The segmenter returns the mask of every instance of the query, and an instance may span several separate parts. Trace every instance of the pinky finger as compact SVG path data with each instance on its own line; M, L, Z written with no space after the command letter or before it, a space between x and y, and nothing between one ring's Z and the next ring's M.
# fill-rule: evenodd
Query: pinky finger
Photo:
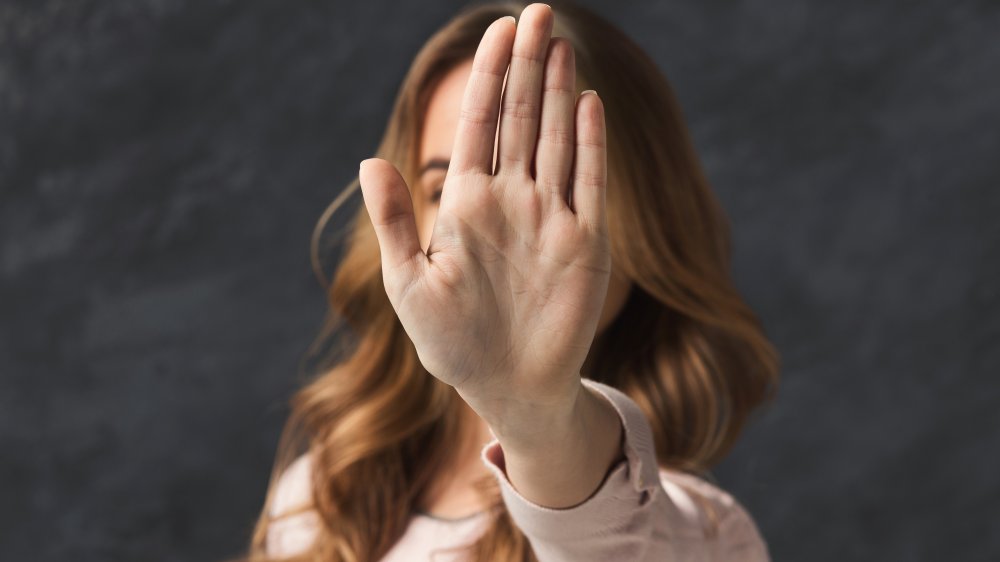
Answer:
M605 227L605 217L607 174L606 130L604 108L602 101L594 90L587 90L579 96L576 107L576 155L574 161L572 204L580 220L589 226L602 231Z

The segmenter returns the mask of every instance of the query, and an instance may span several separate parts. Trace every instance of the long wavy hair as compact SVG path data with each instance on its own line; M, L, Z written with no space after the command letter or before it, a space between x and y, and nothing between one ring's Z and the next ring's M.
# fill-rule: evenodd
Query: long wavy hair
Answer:
M730 450L752 412L776 393L780 360L756 317L738 293L731 278L729 224L706 179L670 85L653 60L616 26L578 5L555 0L553 35L569 39L575 50L579 91L595 88L605 105L608 154L607 208L613 264L633 284L619 315L595 338L582 375L621 389L641 407L652 426L659 465L701 476ZM311 457L311 509L318 513L319 527L314 544L294 560L359 562L380 560L398 540L435 476L455 460L453 444L461 442L461 399L454 390L425 371L383 288L378 244L366 208L362 205L352 220L340 263L327 287L329 312L312 350L324 357L316 366L316 376L294 396L263 509L251 541L249 559L266 561L265 543L277 478L301 453ZM403 81L376 155L394 164L412 189L418 184L419 145L426 107L436 85L449 70L472 58L488 25L504 15L520 16L526 2L470 4L429 39L416 56ZM492 474L481 488L493 507L486 531L467 549L470 561L535 561L530 544L508 516ZM318 241L331 216L360 186L356 177L321 216L313 237L313 264L325 284Z

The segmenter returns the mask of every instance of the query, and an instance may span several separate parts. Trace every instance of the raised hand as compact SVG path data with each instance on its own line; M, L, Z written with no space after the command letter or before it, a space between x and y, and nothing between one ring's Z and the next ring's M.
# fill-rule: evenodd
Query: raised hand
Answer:
M593 340L607 290L611 266L605 213L606 157L604 111L599 97L594 93L575 94L575 58L568 40L551 37L553 14L546 4L533 4L525 8L516 27L511 18L500 18L487 29L476 53L462 103L458 129L433 231L426 253L420 246L410 193L398 170L382 159L363 160L359 174L364 200L379 242L386 293L427 371L455 388L477 411L495 413L511 405L553 407L573 402L580 390L580 370ZM492 169L496 141L496 171Z

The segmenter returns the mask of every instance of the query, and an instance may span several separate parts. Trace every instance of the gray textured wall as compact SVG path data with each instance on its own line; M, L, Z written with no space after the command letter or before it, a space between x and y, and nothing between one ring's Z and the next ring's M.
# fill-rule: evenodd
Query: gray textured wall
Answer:
M419 44L461 4L226 1L1 1L0 8L0 549L1 560L215 560L240 551L261 501L272 456L300 359L320 322L324 300L307 267L308 234L320 211L374 149L400 80ZM1000 265L1000 5L994 1L807 2L799 0L717 1L679 0L594 6L645 45L671 78L681 99L712 181L733 221L738 282L784 356L784 379L778 403L759 417L716 475L754 513L777 560L1000 560L1000 384L1000 323L997 288Z

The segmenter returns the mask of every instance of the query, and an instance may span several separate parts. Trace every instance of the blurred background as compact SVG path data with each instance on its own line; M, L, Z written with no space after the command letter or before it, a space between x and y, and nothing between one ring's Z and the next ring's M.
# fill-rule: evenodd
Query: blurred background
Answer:
M211 561L242 552L263 498L288 397L301 381L299 364L320 325L326 303L307 261L310 231L324 208L356 174L359 162L374 152L400 81L417 50L464 2L285 2L254 0L0 0L0 561ZM754 514L776 560L999 560L1000 556L1000 133L1000 2L980 1L677 0L585 3L627 31L659 63L679 95L707 172L733 223L736 281L783 356L783 379L777 402L758 416L714 476Z

